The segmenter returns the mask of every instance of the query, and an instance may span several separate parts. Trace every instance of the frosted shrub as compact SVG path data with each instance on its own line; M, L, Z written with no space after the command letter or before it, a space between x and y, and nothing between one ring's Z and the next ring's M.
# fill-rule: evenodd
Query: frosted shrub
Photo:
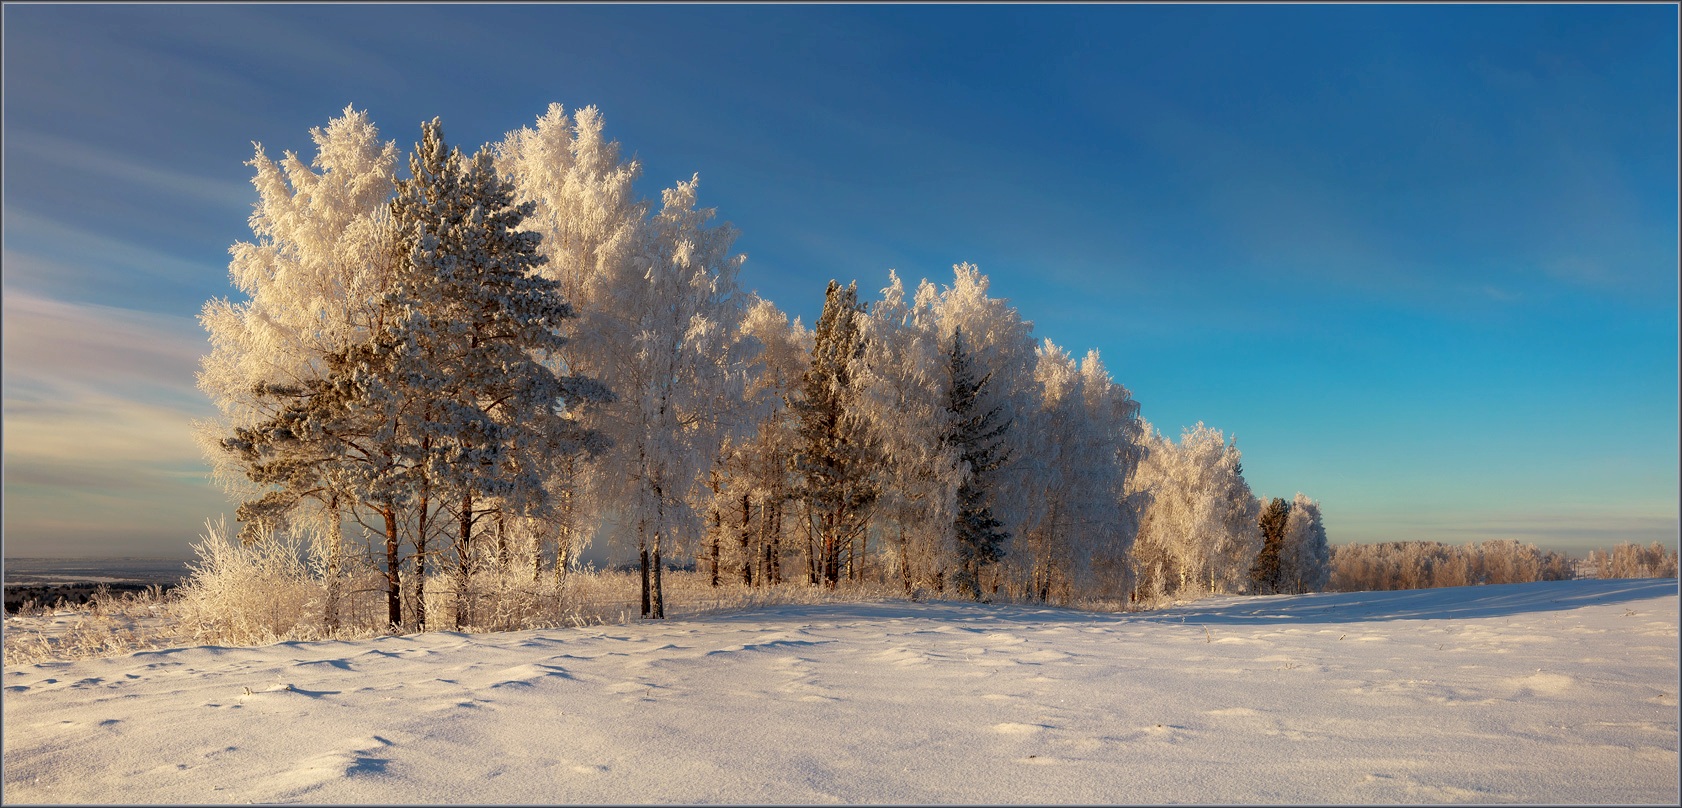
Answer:
M288 639L312 639L324 634L321 617L323 587L310 575L297 540L265 531L247 545L228 539L225 523L206 523L206 533L194 548L200 560L189 566L190 576L176 591L175 613L185 635L201 643L258 644Z

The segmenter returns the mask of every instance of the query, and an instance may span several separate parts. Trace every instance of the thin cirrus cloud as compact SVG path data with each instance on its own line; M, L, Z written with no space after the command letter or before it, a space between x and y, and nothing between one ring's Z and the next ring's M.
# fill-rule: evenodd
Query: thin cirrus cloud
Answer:
M121 182L142 191L156 203L158 191L176 197L177 201L189 201L220 208L237 210L251 204L254 193L249 182L234 182L173 170L123 154L66 138L55 137L25 130L7 132L7 147L14 152L9 157L78 171Z
M8 400L18 388L51 392L147 390L151 398L176 401L197 397L193 383L199 359L209 348L205 335L191 318L97 304L59 300L26 291L8 289L4 298L4 371Z
M8 205L4 219L7 235L4 251L5 274L8 300L19 289L55 297L92 299L108 304L167 295L184 295L201 300L205 280L226 278L226 247L221 245L195 247L196 258L146 246L128 238L107 234L36 213L17 205Z

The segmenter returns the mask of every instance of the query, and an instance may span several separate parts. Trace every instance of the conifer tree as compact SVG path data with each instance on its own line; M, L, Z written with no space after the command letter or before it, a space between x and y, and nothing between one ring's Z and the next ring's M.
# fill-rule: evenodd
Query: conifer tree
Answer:
M538 234L517 229L535 205L514 203L511 187L496 173L488 149L470 158L446 145L437 118L423 126L423 137L410 161L412 177L400 183L391 218L408 250L385 302L394 316L388 327L392 344L400 347L387 369L425 398L417 430L422 462L454 516L453 572L456 578L456 628L465 628L471 619L471 579L481 554L475 544L482 518L493 513L532 515L546 505L545 472L559 452L589 444L583 429L565 416L567 406L606 399L606 389L592 380L561 375L543 359L567 343L558 327L575 312L560 296L558 283L537 273L544 260Z
M1281 555L1290 513L1290 504L1281 498L1274 498L1261 512L1258 522L1263 541L1262 547L1251 570L1251 578L1255 594L1273 594L1283 589L1284 581Z
M1009 535L992 512L993 492L991 474L1002 466L1006 460L1000 441L1013 421L1002 414L1001 407L982 408L978 400L992 374L977 375L960 328L953 335L948 357L950 426L945 440L956 452L961 478L957 491L954 531L959 558L959 571L955 583L960 592L981 601L983 595L979 575L982 569L1002 559Z
M815 329L812 360L801 381L802 398L798 403L800 448L794 464L801 475L801 495L808 505L810 530L816 546L809 549L809 580L834 586L840 577L842 550L862 538L871 507L880 495L873 473L877 463L877 448L858 409L857 364L865 349L860 326L866 310L857 302L856 281L844 288L832 279L826 291L825 304Z

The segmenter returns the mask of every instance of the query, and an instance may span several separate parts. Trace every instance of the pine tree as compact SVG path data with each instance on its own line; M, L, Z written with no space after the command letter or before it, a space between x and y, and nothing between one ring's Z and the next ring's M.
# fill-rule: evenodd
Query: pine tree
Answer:
M961 481L958 487L954 531L959 558L959 573L955 582L960 592L981 601L983 595L979 575L985 567L1002 559L1009 535L992 512L991 474L1005 463L1001 440L1013 422L1003 415L1001 407L983 408L977 399L991 378L991 373L978 377L960 328L954 331L948 358L950 428L945 441L956 450Z
M809 520L818 545L809 549L809 578L813 584L820 580L833 587L840 577L842 549L863 537L870 509L880 494L873 476L879 452L856 405L859 395L854 375L865 347L860 326L866 310L857 303L856 282L844 288L832 279L826 291L825 304L815 329L811 363L800 381L803 397L798 404L800 447L794 465L802 477L801 496L809 505Z
M1281 556L1291 505L1281 498L1274 498L1261 512L1258 523L1264 543L1250 572L1255 594L1273 594L1280 591L1285 585Z
M535 205L514 203L511 187L496 172L488 149L470 158L446 146L438 119L427 123L410 161L412 177L400 183L391 218L409 252L385 301L394 316L389 328L392 343L400 347L389 370L425 397L417 433L427 475L454 514L453 572L456 578L456 628L464 628L472 621L471 579L481 557L475 542L487 514L538 514L547 503L546 472L558 453L591 444L586 431L565 415L567 406L606 399L605 388L591 380L560 375L544 359L567 344L558 328L575 313L559 294L559 283L538 274L540 235L517 229Z

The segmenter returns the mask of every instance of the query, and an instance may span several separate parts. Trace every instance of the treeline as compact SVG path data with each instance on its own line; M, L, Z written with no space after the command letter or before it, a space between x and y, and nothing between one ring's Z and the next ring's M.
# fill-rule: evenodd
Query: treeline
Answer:
M1655 541L1646 547L1626 542L1615 546L1610 552L1598 549L1591 551L1580 564L1583 571L1593 577L1604 578L1673 578L1678 576L1678 554Z
M1080 358L1034 333L974 265L956 265L949 285L905 285L893 271L875 299L861 299L856 284L829 283L820 319L810 329L739 285L734 230L698 204L695 178L664 191L657 205L632 193L640 164L622 159L593 107L569 116L556 104L535 123L469 155L447 144L439 121L426 123L399 177L400 150L354 109L313 131L315 158L255 156L254 242L234 244L229 275L244 299L209 301L200 317L213 342L198 379L220 415L196 426L219 483L238 500L244 554L211 547L198 578L233 592L231 570L281 569L326 631L373 622L390 629L523 625L553 619L582 548L614 535L637 547L642 615L664 617L666 569L693 564L712 587L890 585L905 594L1057 602L1145 602L1223 592L1303 592L1325 588L1330 557L1319 504L1305 496L1261 501L1245 482L1236 443L1201 423L1173 442L1152 427L1094 350ZM366 606L371 591L384 600L376 616Z
M1677 577L1677 554L1656 542L1646 547L1625 542L1610 551L1594 550L1581 560L1509 539L1456 546L1424 541L1337 545L1331 549L1329 590L1336 591L1377 591L1566 580L1582 577L1623 578Z

